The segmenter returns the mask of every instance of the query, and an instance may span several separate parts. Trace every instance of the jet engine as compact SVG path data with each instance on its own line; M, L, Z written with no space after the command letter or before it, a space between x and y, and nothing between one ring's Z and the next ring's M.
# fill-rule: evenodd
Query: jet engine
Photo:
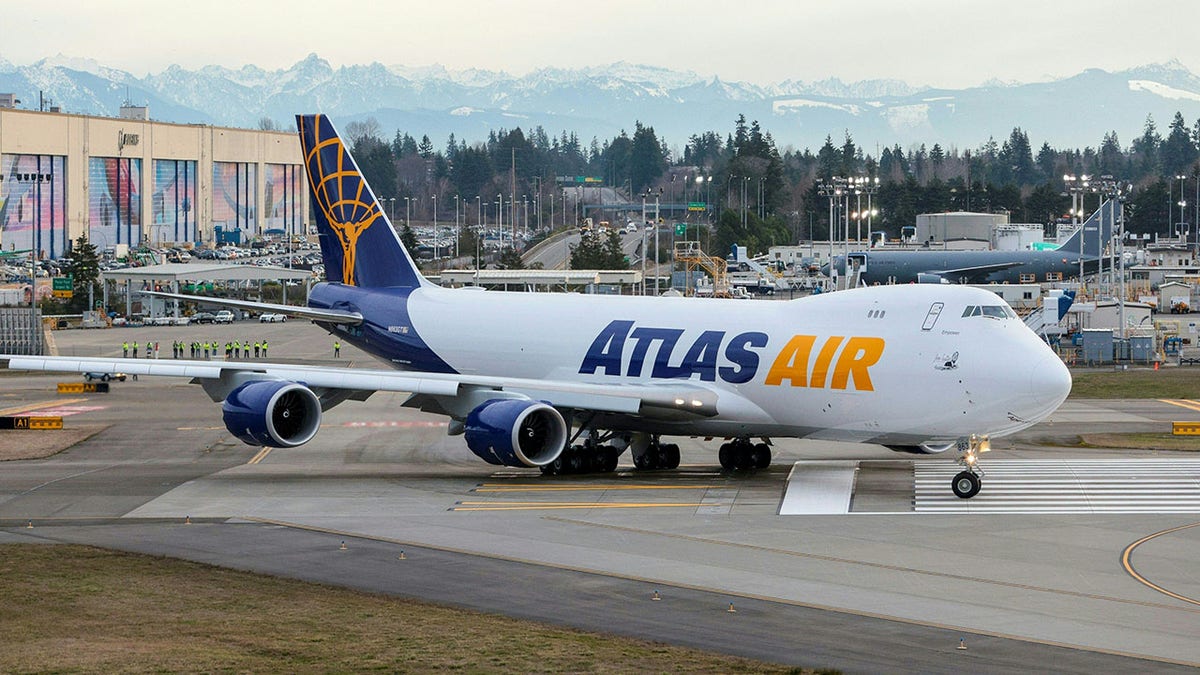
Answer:
M294 382L270 380L261 380L246 383L233 390L226 398L222 406L225 425L231 434L248 444L275 447L295 447L307 442L318 432L321 416L321 406L318 398L309 388Z
M560 413L547 403L523 399L493 399L485 402L469 413L464 427L465 439L470 450L480 458L492 464L516 467L538 467L551 463L561 454L567 444L568 434L566 423Z
M897 452L911 454L938 454L957 446L957 442L943 443L932 443L928 442L918 445L905 446L897 445L890 445L884 446L893 451Z

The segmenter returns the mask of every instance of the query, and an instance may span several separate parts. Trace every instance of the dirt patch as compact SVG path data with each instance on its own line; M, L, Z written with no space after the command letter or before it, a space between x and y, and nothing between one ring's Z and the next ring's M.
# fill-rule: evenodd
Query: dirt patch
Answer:
M106 429L111 425L94 424L90 425L75 425L59 430L0 430L0 461L39 459L54 455L75 445Z

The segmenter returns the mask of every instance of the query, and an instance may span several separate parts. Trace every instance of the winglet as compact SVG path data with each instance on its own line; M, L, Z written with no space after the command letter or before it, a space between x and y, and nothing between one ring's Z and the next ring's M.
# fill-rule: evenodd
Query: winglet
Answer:
M313 209L327 277L330 281L370 288L395 287L413 287L428 284L405 249L382 208L347 148L326 115L297 115L297 124L312 197Z

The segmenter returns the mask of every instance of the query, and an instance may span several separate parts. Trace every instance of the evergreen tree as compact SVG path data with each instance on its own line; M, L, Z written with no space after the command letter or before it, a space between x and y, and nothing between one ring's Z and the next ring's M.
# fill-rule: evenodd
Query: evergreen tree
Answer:
M645 126L638 122L635 126L635 132L629 150L629 175L631 194L641 194L645 188L649 187L662 176L668 164L652 126Z
M95 309L88 306L88 289L91 288L95 299L102 297L102 290L100 286L100 263L97 247L89 242L86 233L80 235L66 252L66 257L70 257L71 263L67 268L67 273L73 280L73 296L67 304L72 311L80 312L84 310Z
M407 221L403 223L400 232L400 239L407 250L414 256L418 245L418 241L415 234Z
M1190 169L1197 160L1197 149L1190 136L1189 131L1181 113L1176 112L1167 137L1161 145L1161 157L1162 171L1168 175L1174 175L1181 174Z
M525 269L526 267L520 253L510 246L506 246L496 261L496 265L498 269L505 269L514 270Z
M1147 176L1158 171L1160 166L1160 158L1159 153L1162 137L1157 133L1156 126L1151 115L1148 115L1145 124L1142 136L1133 142L1132 150L1134 165L1140 175Z

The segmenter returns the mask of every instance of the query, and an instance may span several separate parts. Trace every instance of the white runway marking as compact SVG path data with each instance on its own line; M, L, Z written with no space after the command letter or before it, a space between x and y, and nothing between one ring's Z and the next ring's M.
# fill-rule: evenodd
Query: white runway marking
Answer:
M915 511L923 513L1200 513L1200 459L1064 459L1060 460L994 460L982 462L984 473L981 493L970 499L958 499L950 490L951 477L961 469L955 464L915 463Z
M817 514L848 514L858 465L858 461L797 461L789 474L786 491L779 510L780 515Z

